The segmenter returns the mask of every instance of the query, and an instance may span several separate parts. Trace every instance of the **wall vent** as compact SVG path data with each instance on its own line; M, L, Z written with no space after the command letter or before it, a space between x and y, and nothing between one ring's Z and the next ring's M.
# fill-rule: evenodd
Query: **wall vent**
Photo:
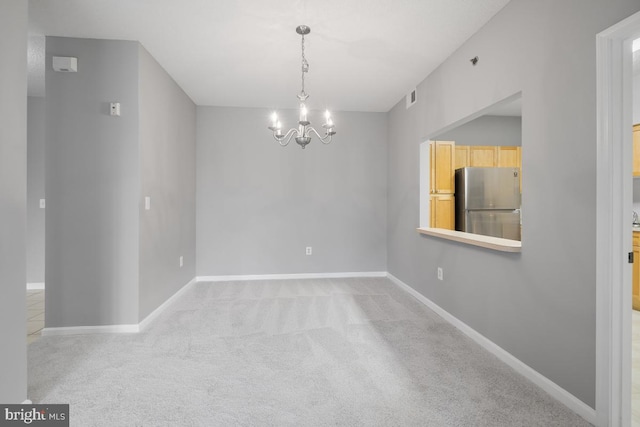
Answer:
M406 106L407 110L409 108L416 103L417 99L417 89L414 88L413 90L409 92L406 96Z
M77 57L61 57L53 56L53 67L54 71L61 72L77 72Z

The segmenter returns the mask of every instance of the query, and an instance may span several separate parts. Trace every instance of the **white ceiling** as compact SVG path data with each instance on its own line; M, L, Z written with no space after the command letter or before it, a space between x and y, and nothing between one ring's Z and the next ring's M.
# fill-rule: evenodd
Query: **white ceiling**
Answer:
M311 109L386 112L507 4L507 0L178 0L30 0L30 36L48 35L87 38L138 40L156 59L198 105L282 108L294 108L300 87L300 36L295 33L295 27L303 23L311 27L311 34L305 37L306 55L311 67L305 81Z

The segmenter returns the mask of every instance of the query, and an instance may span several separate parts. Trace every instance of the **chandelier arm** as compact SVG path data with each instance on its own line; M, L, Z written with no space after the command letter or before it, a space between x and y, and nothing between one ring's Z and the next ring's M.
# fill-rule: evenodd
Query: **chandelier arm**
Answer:
M293 136L293 135L298 133L298 130L294 128L291 128L286 134L280 137L276 136L276 132L274 131L273 135L275 140L283 147L288 145Z
M324 136L324 137L319 134L313 127L309 126L310 127L307 127L308 132L307 133L313 132L318 138L322 143L326 145L330 143L332 139L332 134L327 131Z

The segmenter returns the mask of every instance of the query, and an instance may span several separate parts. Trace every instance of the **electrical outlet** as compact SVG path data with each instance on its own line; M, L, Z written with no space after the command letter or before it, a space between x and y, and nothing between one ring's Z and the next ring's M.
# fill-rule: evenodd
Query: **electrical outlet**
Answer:
M45 201L45 199L39 199L39 207L42 209L44 209L46 204Z
M183 267L184 263L184 258L185 257L181 256L179 258L179 266L182 267Z
M306 247L306 255L312 255L312 247Z
M440 267L438 267L437 270L437 276L438 280L443 280L443 269Z
M151 208L151 198L148 196L146 196L145 199L145 210L150 210Z
M120 103L114 102L115 103L110 103L110 115L113 116L120 116L121 114Z

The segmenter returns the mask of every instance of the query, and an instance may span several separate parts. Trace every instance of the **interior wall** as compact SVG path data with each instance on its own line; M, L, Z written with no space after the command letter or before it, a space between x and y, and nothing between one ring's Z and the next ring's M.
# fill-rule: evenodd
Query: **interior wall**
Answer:
M267 128L271 111L263 109L208 107L198 107L197 132L197 276L225 275L357 272L386 271L386 137L387 121L385 113L334 112L337 132L331 145L324 145L316 138L303 150L293 140L288 147L280 147ZM291 110L279 112L283 121L292 122L297 112ZM321 112L311 112L311 122L318 124L323 120ZM306 246L312 246L312 256L305 255Z
M47 144L45 163L47 206L45 244L45 279L47 290L45 309L45 327L88 326L138 323L138 256L140 175L138 144L138 42L46 37L46 130ZM54 55L78 57L78 73L55 72L50 65ZM121 117L109 116L109 102L121 102Z
M472 146L522 146L522 121L521 117L502 116L496 116L486 115L459 126L452 130L441 135L436 135L436 140L451 141L455 141L457 145Z
M44 163L45 149L45 101L44 97L29 96L27 106L27 227L27 283L44 283L45 229L45 210L40 208L39 201L45 198Z
M5 0L0 15L0 129L0 219L0 280L1 286L0 309L0 340L2 344L0 370L0 402L17 404L27 399L26 322L26 201L27 99L27 44L28 4L22 0Z
M184 92L146 50L140 44L139 57L140 183L139 217L140 221L140 241L139 320L143 319L195 276L195 210L196 106ZM144 196L151 197L151 210L144 210ZM183 256L184 266L180 267L179 256Z
M590 406L595 407L596 255L596 65L595 34L640 10L637 0L588 0L542 1L513 0L418 86L418 103L408 111L402 99L389 113L389 133L388 266L391 273L520 360ZM415 230L419 223L419 144L445 127L520 91L523 105L522 133L523 155L523 225L522 254L511 255L418 234ZM444 268L444 281L436 280L436 267ZM477 55L481 59L477 67L471 66L468 59Z

